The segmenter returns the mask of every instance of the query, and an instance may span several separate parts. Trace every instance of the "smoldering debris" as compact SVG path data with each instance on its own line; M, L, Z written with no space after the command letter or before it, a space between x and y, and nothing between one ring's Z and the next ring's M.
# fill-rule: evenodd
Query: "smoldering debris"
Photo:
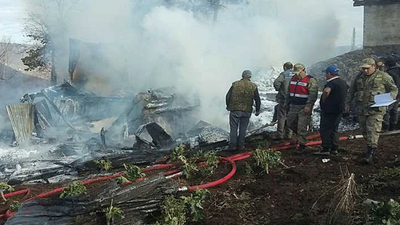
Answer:
M32 116L31 120L22 121L17 125L11 124L14 132L4 132L1 141L9 141L11 133L16 144L20 139L16 138L15 130L22 130L26 127L33 125L27 142L23 145L8 148L8 152L15 152L0 160L3 165L0 169L0 179L14 183L29 182L53 182L77 176L82 171L98 172L98 167L92 163L106 156L116 167L122 167L124 163L133 163L144 166L152 164L158 158L170 153L175 146L185 143L193 149L222 146L227 145L228 132L203 121L195 123L200 103L198 97L179 94L174 87L167 87L140 92L133 97L125 96L101 96L86 92L66 81L61 84L46 88L38 92L25 94L21 99L21 105L30 110ZM14 154L22 149L35 149L24 157Z

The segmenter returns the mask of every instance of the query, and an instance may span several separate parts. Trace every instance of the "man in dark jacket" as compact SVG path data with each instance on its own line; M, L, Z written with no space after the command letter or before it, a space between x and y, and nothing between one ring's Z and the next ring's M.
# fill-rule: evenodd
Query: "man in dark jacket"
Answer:
M320 101L321 110L320 131L322 142L322 150L314 154L322 154L326 155L333 154L337 154L337 151L339 143L338 127L344 110L347 91L349 87L346 82L340 79L338 74L339 70L338 68L332 65L325 70L327 82L323 90Z
M397 101L390 105L385 115L384 116L383 126L382 130L387 130L391 131L396 130L398 121L398 102L400 99L400 94L398 94L396 98ZM386 72L392 77L394 82L398 89L400 89L400 67L397 66L395 61L392 59L388 59L384 62L387 68Z
M256 84L250 81L251 75L251 71L245 70L242 74L242 79L238 81L233 82L231 87L226 95L226 100L227 110L230 111L229 121L230 125L230 138L229 149L234 150L232 149L244 150L244 143L247 127L249 123L249 119L253 110L253 100L256 104L256 111L255 115L258 116L260 113L260 109L261 103L259 93ZM239 136L236 134L239 126Z
M292 135L292 130L289 129L287 125L287 108L285 108L285 104L288 94L288 90L290 81L294 74L293 71L293 64L290 62L286 62L283 66L284 71L275 79L274 84L275 90L279 92L276 97L276 101L278 104L276 110L273 111L277 113L277 122L278 120L277 129L277 135L276 139L290 139Z

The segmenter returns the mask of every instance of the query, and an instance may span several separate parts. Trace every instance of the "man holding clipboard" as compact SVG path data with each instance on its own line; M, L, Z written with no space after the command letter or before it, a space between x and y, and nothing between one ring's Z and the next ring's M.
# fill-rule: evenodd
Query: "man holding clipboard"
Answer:
M398 90L392 78L388 74L378 70L376 67L375 61L371 58L363 59L362 67L362 73L357 76L352 82L346 99L346 104L345 111L349 111L351 101L355 98L357 106L357 111L359 118L359 125L367 145L367 153L365 158L363 161L368 164L371 162L378 145L379 133L381 131L383 118L387 108L397 96ZM390 96L377 96L388 92ZM390 97L388 102L386 97Z

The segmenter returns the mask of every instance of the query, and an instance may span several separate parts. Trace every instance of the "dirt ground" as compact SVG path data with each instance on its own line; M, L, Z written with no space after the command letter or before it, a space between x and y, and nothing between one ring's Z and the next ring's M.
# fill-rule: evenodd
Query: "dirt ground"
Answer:
M362 203L367 199L386 201L393 199L399 202L400 178L400 134L388 136L381 136L379 146L373 165L363 165L360 160L364 157L366 146L363 139L342 141L338 156L316 156L311 153L320 147L309 147L307 153L301 155L295 150L282 150L282 160L290 169L280 165L271 169L269 174L259 175L247 175L245 168L246 161L237 161L237 172L229 181L216 187L210 188L211 195L207 200L204 206L206 218L204 221L190 224L201 225L215 225L264 224L301 225L324 224L331 215L335 195L341 180L353 172L357 186L358 195L351 216L346 219L349 224L365 224L369 207ZM230 164L220 166L214 177L189 181L179 180L180 184L196 185L224 177L230 170ZM30 197L49 189L61 186L64 184L53 184L44 186L40 185L29 186L31 190ZM358 132L345 132L340 136L347 136ZM16 187L17 191L28 186ZM324 163L323 159L330 159ZM249 151L252 146L248 146ZM269 143L273 145L277 143Z
M366 146L363 139L342 141L338 156L318 156L310 154L319 147L310 147L307 154L299 154L294 150L282 150L282 160L291 169L286 169L281 166L271 169L270 173L261 176L247 175L245 169L243 161L238 162L238 171L230 181L219 186L211 189L211 196L205 206L206 218L204 222L192 224L223 225L256 224L309 225L314 224L326 224L327 219L332 215L332 207L336 207L333 202L334 197L343 176L347 178L352 172L355 176L358 194L353 212L347 220L348 224L364 224L370 207L362 203L365 199L371 199L381 201L387 201L391 198L397 201L399 200L400 176L400 163L399 159L400 147L400 134L380 137L378 150L373 165L363 165L360 160L365 156ZM341 133L343 137L354 132ZM331 159L325 164L322 159Z

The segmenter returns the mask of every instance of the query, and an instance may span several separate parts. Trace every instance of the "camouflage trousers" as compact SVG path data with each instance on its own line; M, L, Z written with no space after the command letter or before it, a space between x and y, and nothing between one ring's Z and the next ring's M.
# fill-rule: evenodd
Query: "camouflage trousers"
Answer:
M384 113L376 113L378 114L365 115L361 114L360 116L359 114L359 120L360 128L365 139L367 144L367 147L372 148L377 148L378 144L379 137L379 133L381 130Z
M288 118L287 123L288 127L295 133L297 134L298 138L298 143L302 145L307 143L307 137L308 127L311 122L311 117L312 113L307 113L304 111L305 105L295 105L291 104L290 107L288 114Z
M279 103L277 106L276 110L277 114L277 122L278 120L277 127L277 133L280 139L281 138L286 138L290 139L292 135L292 131L287 125L287 115L288 113L286 108L285 108L283 103Z

